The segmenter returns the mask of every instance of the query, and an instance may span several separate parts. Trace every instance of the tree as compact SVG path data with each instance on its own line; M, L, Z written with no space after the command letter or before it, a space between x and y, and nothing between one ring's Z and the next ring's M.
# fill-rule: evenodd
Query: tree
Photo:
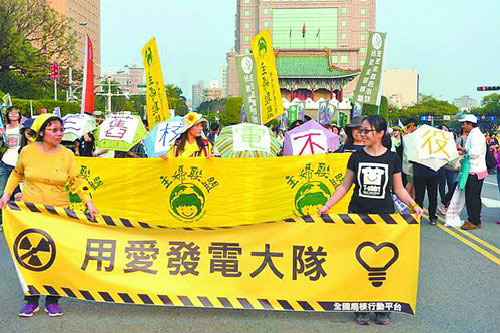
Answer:
M70 66L75 58L76 33L71 26L71 20L52 9L46 0L0 0L0 73L14 71L28 77L46 78L49 69L48 64L55 61L62 67Z
M171 84L166 84L166 93L170 109L173 109L177 115L184 115L188 112L188 108L186 103L186 99L183 95L182 89L175 85Z
M420 102L413 106L401 110L401 114L402 118L417 117L423 114L434 115L438 116L447 115L456 115L459 111L458 107L449 103L446 101L437 100L437 99L431 96L423 95Z
M240 123L241 117L241 110L243 102L242 97L228 97L225 102L225 111L221 115L221 124L226 125L236 124Z
M471 112L483 115L487 115L494 116L492 115L500 116L500 94L498 93L492 93L482 98L481 105L481 106L476 108Z

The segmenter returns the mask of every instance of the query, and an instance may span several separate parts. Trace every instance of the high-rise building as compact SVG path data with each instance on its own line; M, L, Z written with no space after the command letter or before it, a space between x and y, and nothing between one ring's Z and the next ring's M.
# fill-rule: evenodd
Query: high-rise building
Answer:
M367 44L369 30L375 30L375 0L237 0L235 48L227 54L229 96L239 95L238 82L234 56L251 53L251 39L262 30L270 29L277 58L277 68L283 95L290 99L298 98L300 99L311 98L315 100L322 97L335 97L342 100L342 90L349 94L355 88L356 77L366 58Z
M77 69L83 69L84 50L85 42L84 34L88 34L92 41L94 53L94 64L100 64L100 0L48 0L48 3L58 12L73 20L72 21L73 27L77 34L77 45L76 43L77 58L75 61L75 65ZM99 77L100 70L99 66L94 66L94 76Z
M418 101L420 84L419 83L419 72L415 69L386 69L384 72L383 89L382 94L388 98L388 105L399 108L403 108L415 105Z
M204 101L204 97L203 93L204 89L204 81L199 81L199 82L193 85L192 86L192 110L196 110L200 104Z
M224 97L224 90L223 88L213 87L209 87L211 88L204 89L203 92L203 101L209 101L223 99Z
M121 90L128 93L132 95L143 94L145 93L145 88L137 87L144 82L144 69L140 68L135 65L130 66L125 69L117 72L111 75L111 80L112 80L118 83ZM106 86L102 88L107 89Z
M471 98L468 96L462 96L462 97L454 99L453 104L458 107L460 111L464 111L468 112L472 110L473 108L477 107L478 103L475 99Z
M221 72L221 86L224 90L225 96L223 97L227 97L228 85L228 68L226 67L224 67Z

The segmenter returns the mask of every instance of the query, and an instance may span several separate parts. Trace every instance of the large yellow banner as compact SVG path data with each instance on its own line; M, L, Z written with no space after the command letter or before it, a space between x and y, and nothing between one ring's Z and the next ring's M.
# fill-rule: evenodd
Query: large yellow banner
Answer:
M282 101L281 93L276 65L275 55L273 50L271 34L269 30L265 30L252 39L252 49L256 62L256 69L259 87L261 109L262 123L265 124L284 113L284 109Z
M419 261L419 222L411 216L391 215L336 215L206 231L169 230L156 228L117 217L98 218L96 222L91 222L80 212L13 201L4 212L6 239L26 294L56 295L100 302L166 305L200 307L309 311L387 311L414 314L416 309Z
M170 113L161 67L157 48L156 41L153 37L145 46L142 51L144 66L146 74L146 102L148 126L150 130L156 124L170 118Z
M269 158L228 159L214 158L210 159L194 158L150 159L114 159L78 158L81 165L81 175L88 183L88 188L96 206L101 214L119 216L152 224L170 227L184 228L232 226L282 220L307 215L316 215L319 208L324 205L341 183L344 177L349 154L296 156ZM332 209L331 213L347 213L350 194ZM78 205L72 205L73 209L78 209ZM78 200L71 195L72 201Z

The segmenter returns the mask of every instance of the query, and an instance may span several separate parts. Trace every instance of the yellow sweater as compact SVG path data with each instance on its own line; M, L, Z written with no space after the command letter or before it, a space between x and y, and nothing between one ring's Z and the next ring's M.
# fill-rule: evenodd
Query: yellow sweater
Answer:
M24 147L21 151L17 164L10 176L6 185L5 192L11 194L24 177L24 185L22 193L22 201L67 208L69 205L69 195L65 188L66 183L86 202L91 200L90 196L83 191L83 184L79 176L79 168L75 157L72 151L60 145L57 152L49 154L43 151L38 142Z

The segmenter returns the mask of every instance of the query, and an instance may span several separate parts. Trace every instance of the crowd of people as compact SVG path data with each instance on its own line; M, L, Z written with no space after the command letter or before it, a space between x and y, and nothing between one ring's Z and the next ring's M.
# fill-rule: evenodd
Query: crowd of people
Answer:
M318 210L319 215L326 214L345 196L354 184L354 189L349 206L349 214L391 214L396 212L393 194L417 215L422 217L425 193L428 197L428 220L431 225L437 225L437 213L445 214L458 182L459 170L447 165L436 171L422 164L408 160L407 149L404 144L403 136L414 132L418 126L417 120L411 118L391 128L383 117L375 115L367 117L355 116L345 128L328 124L323 126L340 137L340 146L330 153L351 153L343 182L326 204ZM92 218L99 213L91 199L82 189L78 175L78 168L75 156L127 158L148 157L141 142L126 152L97 149L95 137L91 132L71 142L63 141L64 128L62 119L52 114L44 112L34 119L27 119L23 122L19 108L11 107L7 110L5 125L0 131L4 151L0 163L0 208L4 208L11 199L67 208L70 204L66 189L68 183L80 194ZM465 185L466 206L468 218L462 228L468 230L481 228L481 190L484 179L491 171L491 164L487 161L491 154L496 158L494 168L500 176L500 151L497 133L483 134L478 125L477 118L470 114L460 119L461 131L455 135L457 149L460 155L466 155L470 164ZM200 114L191 111L184 118L182 132L166 155L160 156L165 160L180 157L197 157L212 158L218 155L214 145L221 128L216 122L208 126L208 121ZM19 312L20 316L29 317L39 310L39 296L25 296L26 303ZM58 303L58 297L47 296L45 309L51 317L64 314ZM380 312L375 314L377 325L390 323L389 313ZM363 326L369 324L369 312L356 313L356 321ZM283 142L285 131L275 127L272 131L278 140ZM301 125L304 121L298 120L289 125L288 131ZM441 125L440 130L451 131L447 126ZM102 122L103 118L96 118L97 123ZM441 200L438 205L438 192Z

